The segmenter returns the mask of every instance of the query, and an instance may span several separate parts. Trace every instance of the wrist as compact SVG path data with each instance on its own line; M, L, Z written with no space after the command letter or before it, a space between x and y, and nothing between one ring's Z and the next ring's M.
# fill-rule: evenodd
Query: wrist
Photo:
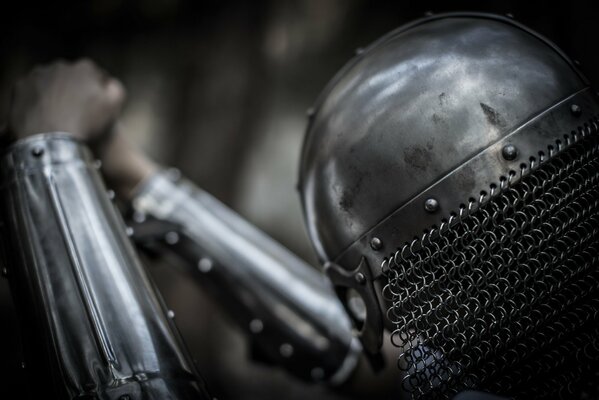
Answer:
M65 163L77 160L83 160L89 163L93 163L93 158L87 146L79 140L70 134L65 132L43 132L16 139L6 146L0 153L0 158L2 158L1 172L5 172L10 169L17 170L28 170L33 166L42 167L47 165Z
M54 138L74 141L79 143L84 144L77 136L69 131L61 130L40 130L26 134L19 134L9 130L0 131L0 150L11 148L19 143L25 143L38 140L42 138L50 139Z
M126 137L120 133L117 128L106 142L100 145L94 147L94 151L102 163L102 172L107 184L115 193L120 198L126 201L130 200L136 188L158 170L158 165L155 163L136 147L128 141Z

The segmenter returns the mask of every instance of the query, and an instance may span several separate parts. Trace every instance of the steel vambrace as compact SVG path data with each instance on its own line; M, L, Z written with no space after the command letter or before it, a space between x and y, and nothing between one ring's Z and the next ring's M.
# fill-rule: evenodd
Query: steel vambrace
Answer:
M24 365L33 384L28 388L36 398L69 399L209 399L205 386L183 346L173 322L167 316L161 299L140 263L126 234L123 221L110 201L99 174L87 148L66 134L51 133L39 135L19 141L4 151L0 160L2 233L7 273L21 322L26 359Z
M253 352L262 360L282 366L296 376L309 381L325 381L335 385L344 382L354 370L362 348L352 334L350 321L343 307L337 298L327 278L207 193L169 170L158 173L146 181L138 191L133 201L133 220L138 222L134 229L137 240L145 247L175 255L189 267L230 317L249 335Z

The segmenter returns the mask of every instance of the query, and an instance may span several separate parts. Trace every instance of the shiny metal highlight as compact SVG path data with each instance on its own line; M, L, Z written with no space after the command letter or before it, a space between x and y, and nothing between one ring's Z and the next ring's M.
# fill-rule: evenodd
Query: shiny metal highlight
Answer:
M187 181L165 171L150 178L140 189L133 201L134 215L142 213L146 216L145 221L135 226L136 239L142 246L154 248L180 258L198 277L198 281L205 285L228 314L243 330L247 331L254 356L262 360L280 365L302 379L324 381L337 384L346 380L356 366L361 350L360 344L353 336L349 319L325 276L304 262L207 193Z
M24 364L33 384L28 388L36 398L69 399L91 398L112 399L210 399L203 381L197 373L180 340L175 326L166 318L162 301L138 260L125 232L125 226L110 200L87 148L68 135L54 133L35 136L18 142L6 150L0 159L1 209L3 245L7 258L8 277L21 321L26 357Z
M383 322L402 352L399 366L407 372L406 387L416 398L448 398L460 390L473 387L520 395L524 399L549 393L549 398L581 389L573 382L596 382L585 366L597 367L597 327L596 198L596 138L599 104L596 93L572 61L550 41L517 22L495 15L476 13L451 13L431 16L400 27L358 53L330 82L315 104L305 137L299 184L309 236L338 292L347 303L348 292L361 297L366 316L354 318L366 353L373 354L383 341ZM497 213L483 211L496 201L501 205ZM547 190L550 194L539 203L536 198ZM580 170L581 163L588 161L593 166Z
M434 15L402 26L379 39L346 64L331 81L315 103L315 115L310 119L302 151L299 186L309 235L321 260L339 262L339 256L366 233L439 179L457 169L466 161L512 132L524 123L560 100L587 87L588 83L568 58L551 42L515 21L501 16L481 13L450 13ZM359 256L351 266L341 262L343 268L354 269L359 261ZM394 245L385 237L380 237L386 245ZM463 182L464 189L470 188L469 182ZM447 205L438 198L442 208Z
M386 315L394 325L392 341L400 350L398 366L407 373L403 384L414 398L449 398L464 389L478 389L521 399L586 398L599 390L596 379L599 368L599 120L595 118L581 129L565 136L531 156L528 163L523 163L517 176L511 174L470 201L438 226L428 229L421 237L402 245L384 264L388 283L383 292L390 305Z

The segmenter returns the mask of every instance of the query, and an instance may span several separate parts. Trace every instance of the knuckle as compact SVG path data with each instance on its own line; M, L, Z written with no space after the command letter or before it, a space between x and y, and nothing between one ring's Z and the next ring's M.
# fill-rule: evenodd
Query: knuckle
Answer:
M98 67L91 59L87 58L82 58L77 61L75 65L83 69L96 72L98 71Z
M106 106L110 108L118 109L122 104L126 96L125 90L122 84L116 79L110 79L104 87L103 100Z
M87 57L82 57L84 58L79 58L75 63L78 65L84 65L91 66L94 64L92 60L91 59Z
M68 61L63 58L57 58L53 63L54 66L61 68L67 67L70 65Z
M33 68L32 68L29 74L31 76L37 76L42 74L48 70L50 66L46 65L37 65Z

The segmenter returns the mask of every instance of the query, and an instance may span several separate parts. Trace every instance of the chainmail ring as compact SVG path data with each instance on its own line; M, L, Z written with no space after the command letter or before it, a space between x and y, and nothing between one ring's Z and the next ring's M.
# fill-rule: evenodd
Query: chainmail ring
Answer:
M597 398L599 343L599 162L598 118L594 118L523 163L518 171L511 171L476 199L472 198L457 211L412 241L401 246L383 262L382 269L388 280L382 294L389 305L387 316L394 326L391 339L400 352L397 366L406 373L403 384L414 398L450 398L457 392L469 388L522 398Z

